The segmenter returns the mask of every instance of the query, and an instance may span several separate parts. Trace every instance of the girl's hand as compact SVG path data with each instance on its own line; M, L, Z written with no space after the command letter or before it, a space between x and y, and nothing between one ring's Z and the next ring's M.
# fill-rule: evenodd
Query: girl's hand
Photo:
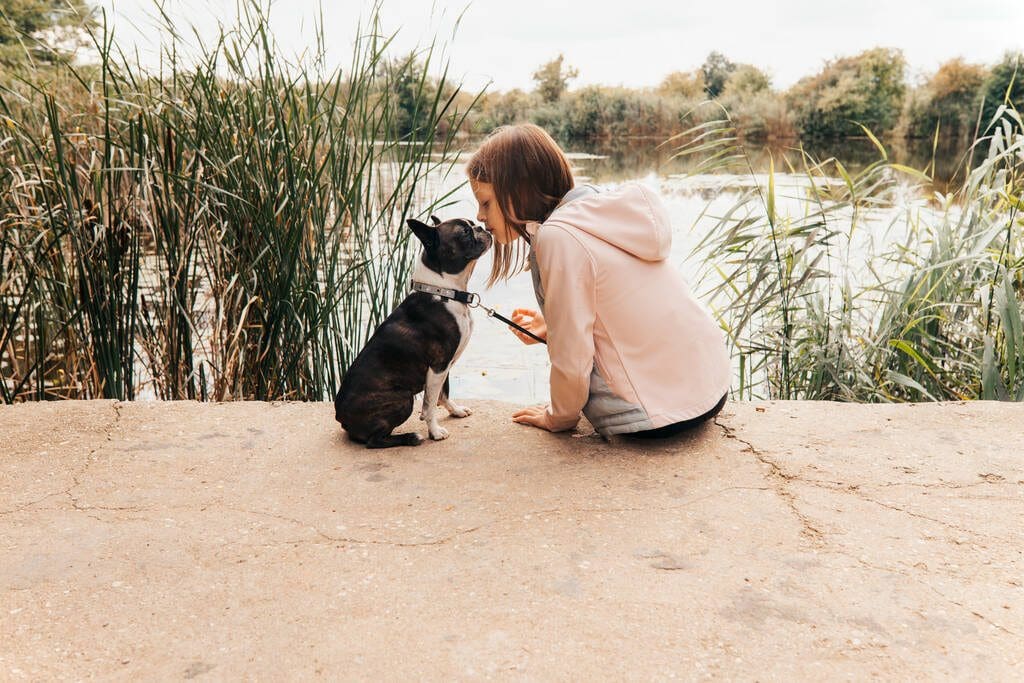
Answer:
M520 410L513 414L513 421L517 423L526 424L552 432L552 427L549 421L549 416L547 412L547 406L531 406Z
M543 315L538 311L525 308L517 308L512 313L511 320L521 326L528 330L542 339L546 340L547 336L547 327ZM539 342L518 330L509 326L510 331L525 344L529 345L539 343Z

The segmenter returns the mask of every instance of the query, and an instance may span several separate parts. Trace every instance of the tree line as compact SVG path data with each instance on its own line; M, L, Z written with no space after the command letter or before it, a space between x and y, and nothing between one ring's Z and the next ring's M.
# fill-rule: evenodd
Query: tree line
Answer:
M741 135L749 139L830 138L865 135L862 126L879 136L969 138L979 126L983 129L1004 102L1024 111L1024 54L1008 53L994 66L971 64L959 58L949 60L919 85L909 84L907 60L899 49L877 48L828 61L818 73L803 78L787 90L773 89L769 75L754 65L733 62L719 52L712 52L698 69L670 73L655 88L632 88L592 85L574 89L568 87L579 71L567 65L563 54L539 67L533 75L535 87L532 91L514 90L484 94L470 123L480 133L505 124L531 120L563 138L610 138L620 136L667 136L701 117L720 118L725 109ZM699 106L710 101L720 106Z

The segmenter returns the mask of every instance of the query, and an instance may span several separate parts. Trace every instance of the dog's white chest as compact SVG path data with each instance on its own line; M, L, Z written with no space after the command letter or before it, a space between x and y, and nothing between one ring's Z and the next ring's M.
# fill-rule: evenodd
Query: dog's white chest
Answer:
M467 345L472 333L473 325L472 316L469 307L464 304L452 301L445 301L445 307L455 319L458 326L460 337L458 346L450 364L453 364L456 362Z

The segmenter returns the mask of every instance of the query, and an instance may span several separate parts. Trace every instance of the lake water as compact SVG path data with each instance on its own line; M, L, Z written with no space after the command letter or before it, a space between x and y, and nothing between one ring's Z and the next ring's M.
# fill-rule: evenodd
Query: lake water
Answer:
M567 149L578 181L610 186L635 180L659 192L673 221L673 243L670 260L694 283L701 264L693 262L691 252L715 222L713 217L733 204L743 186L750 187L757 177L749 174L683 177L692 169L685 161L670 159L670 152L657 149L657 141L632 141L626 144L567 145ZM451 373L452 393L455 398L497 399L520 404L547 403L549 363L544 345L523 345L504 325L475 310L475 331L467 349ZM517 307L536 307L529 273L522 273L488 290L484 288L490 269L489 254L480 260L471 282L471 290L480 293L484 304L507 316ZM769 157L774 158L780 212L800 210L799 192L786 192L804 182L800 176L784 173L787 157L793 165L799 164L799 154L784 146L747 149L756 175L767 172ZM869 140L855 140L807 147L817 160L835 156L852 173L879 159L879 152ZM933 158L930 141L896 147L889 153L892 161L920 169L927 167ZM947 145L935 155L936 189L944 190L955 173L963 153L953 145ZM467 185L456 192L454 205L440 212L441 217L476 217L476 204ZM462 167L458 167L449 182L453 186L462 181ZM907 198L923 207L925 202ZM884 215L875 220L886 223Z

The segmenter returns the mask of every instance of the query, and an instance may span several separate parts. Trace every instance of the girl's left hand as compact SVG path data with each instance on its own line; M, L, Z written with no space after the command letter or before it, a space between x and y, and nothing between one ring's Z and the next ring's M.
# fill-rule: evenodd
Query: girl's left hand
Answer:
M511 320L518 325L528 330L541 339L547 340L547 328L545 320L542 314L538 311L526 308L516 308L512 313ZM509 330L525 344L530 345L539 343L537 340L510 326Z
M547 412L547 406L530 406L520 410L513 414L513 421L517 423L526 424L549 431L553 431L549 420L549 416Z

